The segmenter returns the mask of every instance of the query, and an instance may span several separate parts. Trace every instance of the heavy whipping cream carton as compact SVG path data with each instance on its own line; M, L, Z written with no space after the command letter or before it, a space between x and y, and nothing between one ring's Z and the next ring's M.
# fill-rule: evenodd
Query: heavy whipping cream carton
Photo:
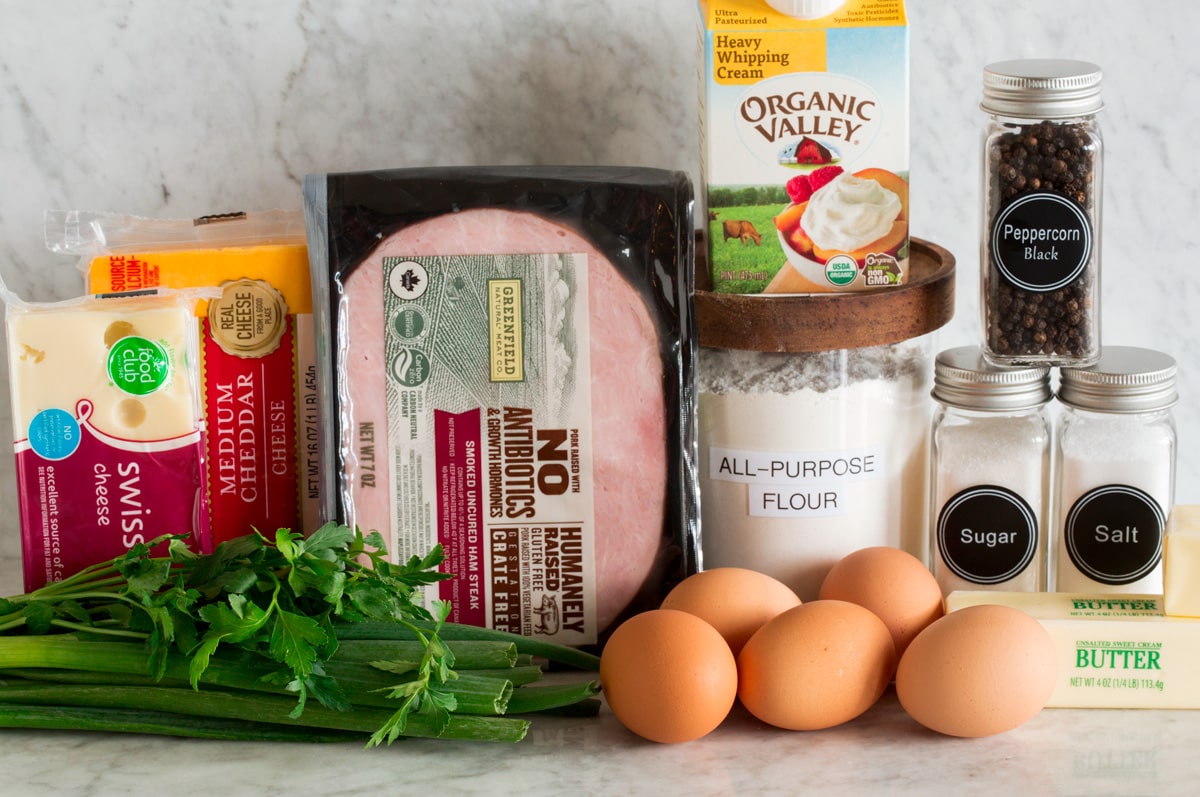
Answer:
M909 237L909 40L903 0L699 0L702 32L702 180L707 188L709 259L714 290L729 293L794 293L886 289L907 280Z

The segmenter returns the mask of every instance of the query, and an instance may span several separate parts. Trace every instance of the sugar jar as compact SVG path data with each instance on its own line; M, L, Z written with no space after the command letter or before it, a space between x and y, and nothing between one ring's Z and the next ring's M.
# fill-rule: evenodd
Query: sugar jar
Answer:
M931 442L931 568L945 595L956 589L1044 590L1046 585L1046 522L1050 505L1051 425L1046 406L1052 397L1048 366L1002 367L988 363L978 346L964 346L943 351L936 357L933 396L939 405L933 416Z

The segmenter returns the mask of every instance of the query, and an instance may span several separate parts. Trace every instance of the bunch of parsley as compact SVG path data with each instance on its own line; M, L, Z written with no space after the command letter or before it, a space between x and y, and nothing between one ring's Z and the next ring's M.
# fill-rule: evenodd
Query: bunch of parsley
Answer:
M431 612L423 606L424 586L453 576L436 571L444 556L440 546L401 565L388 562L382 536L330 523L306 537L283 528L271 540L257 532L220 544L212 554L196 554L178 537L163 537L32 592L0 600L0 726L128 730L226 738L333 738L368 732L371 745L409 735L511 741L523 737L528 721L498 715L592 705L598 687L594 680L555 687L528 687L540 672L530 658L535 654L594 671L596 658L570 648L447 623L449 603L434 601ZM469 653L470 661L457 657L456 646Z

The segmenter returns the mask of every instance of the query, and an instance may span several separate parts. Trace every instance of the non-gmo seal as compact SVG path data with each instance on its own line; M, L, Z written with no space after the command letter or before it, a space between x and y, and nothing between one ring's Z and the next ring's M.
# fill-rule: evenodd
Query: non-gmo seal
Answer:
M259 358L272 353L278 348L286 327L287 305L281 293L273 286L263 280L239 279L222 284L222 297L210 301L208 307L209 334L221 349L232 356L247 358Z
M171 374L171 361L167 350L158 342L136 335L130 335L120 339L110 348L107 363L107 371L112 382L119 389L134 396L144 396L163 388L169 381Z

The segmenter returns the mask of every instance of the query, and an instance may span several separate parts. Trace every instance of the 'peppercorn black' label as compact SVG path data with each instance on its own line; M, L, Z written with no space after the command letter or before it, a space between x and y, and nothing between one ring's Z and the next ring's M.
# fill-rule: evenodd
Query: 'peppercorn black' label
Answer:
M1126 485L1106 485L1087 492L1074 503L1066 519L1064 530L1064 539L1070 560L1079 571L1095 581L1110 585L1121 585L1135 582L1151 573L1160 564L1166 516L1155 499L1140 489Z
M1036 552L1039 532L1037 518L1028 503L1017 493L998 485L976 485L961 491L946 502L939 515L937 530L937 545L942 560L953 573L963 579L976 584L991 585L1003 583L1019 575L1028 567Z
M1086 213L1076 202L1055 193L1036 192L1023 195L1006 205L996 217L991 230L990 245L993 262L1009 281L1029 291L1044 292L1060 289L1076 280L1088 264L1093 244L1092 226Z

